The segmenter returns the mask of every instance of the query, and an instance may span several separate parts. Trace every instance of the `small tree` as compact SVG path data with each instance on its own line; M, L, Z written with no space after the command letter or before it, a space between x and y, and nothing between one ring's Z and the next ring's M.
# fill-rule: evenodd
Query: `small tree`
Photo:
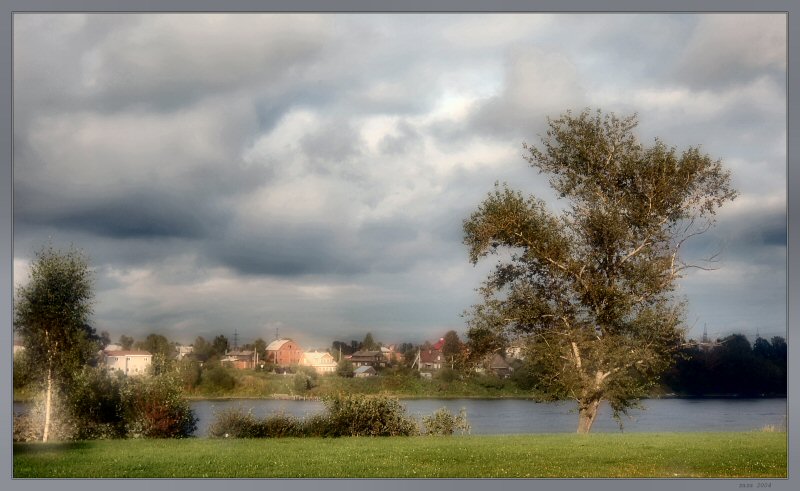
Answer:
M229 342L227 338L223 335L217 335L214 339L211 345L211 350L213 355L220 357L224 355L228 351L229 347Z
M61 252L48 245L37 252L30 267L29 282L17 288L14 316L14 327L21 336L29 356L38 361L39 376L45 385L44 427L42 440L46 442L49 437L52 396L58 385L68 383L72 375L93 357L99 348L98 338L87 322L92 311L93 287L87 258L74 248Z
M463 345L456 331L450 330L444 335L444 342L442 346L442 354L450 369L461 369L464 361L464 354Z
M126 335L121 335L120 340L119 338L119 343L123 350L131 350L134 344L134 340L133 338Z
M354 369L353 365L348 359L342 358L337 364L336 372L339 376L347 378L352 378L354 375Z
M498 186L464 224L465 240L472 263L503 248L510 253L510 260L499 264L480 290L484 300L469 313L469 336L473 352L499 349L512 337L527 343L527 356L536 361L540 374L534 394L541 399L575 399L579 412L578 433L589 433L601 401L609 401L616 418L643 397L672 362L672 352L678 348L683 338L683 304L671 298L675 283L689 265L678 255L685 241L710 229L716 209L737 195L730 187L730 174L720 164L693 147L679 154L659 140L646 149L632 132L637 125L636 116L622 118L586 111L576 116L568 112L550 123L541 149L524 145L529 163L547 176L558 197L570 200L560 217L550 212L544 201Z
M254 350L257 354L259 360L263 361L266 357L266 348L267 344L266 341L261 338L257 338L254 343Z
M371 333L367 333L364 339L361 344L361 350L369 351L377 349L378 345L374 340Z

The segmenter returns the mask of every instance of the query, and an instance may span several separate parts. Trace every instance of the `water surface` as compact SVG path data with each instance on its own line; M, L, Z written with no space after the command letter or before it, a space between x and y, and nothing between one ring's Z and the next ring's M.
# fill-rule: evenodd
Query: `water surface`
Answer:
M785 398L764 399L653 399L642 401L647 410L630 410L630 419L623 416L624 432L670 432L741 431L758 430L768 425L782 428L786 426L787 402ZM574 402L538 403L527 400L505 399L415 399L401 401L409 414L419 419L441 407L446 407L454 414L465 407L472 434L559 433L576 431L577 415ZM324 412L324 406L320 401L264 400L203 400L191 402L192 408L199 419L196 436L205 436L216 411L234 407L250 410L255 417L265 417L277 412L303 417ZM593 427L592 432L620 432L619 424L611 417L611 408L603 404Z

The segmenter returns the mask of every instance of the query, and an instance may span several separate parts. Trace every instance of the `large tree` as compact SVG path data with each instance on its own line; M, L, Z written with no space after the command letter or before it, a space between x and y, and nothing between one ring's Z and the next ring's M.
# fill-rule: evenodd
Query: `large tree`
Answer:
M33 365L38 368L38 374L45 386L45 414L43 442L49 438L53 392L60 386L68 383L74 373L93 358L99 348L99 338L87 322L92 311L93 281L87 257L73 247L63 253L49 245L36 252L30 266L29 281L25 284L18 286L14 314L14 327L21 337L26 348L26 355L37 362Z
M657 139L647 148L635 136L636 116L620 117L587 110L575 116L569 111L556 120L548 119L548 129L540 147L524 145L527 161L547 177L557 196L567 201L558 214L549 209L544 201L499 185L464 223L465 240L473 264L488 254L506 252L480 290L484 301L468 312L468 337L474 354L500 349L511 340L525 342L526 353L536 369L535 395L542 400L575 399L579 414L578 433L589 433L601 401L608 401L617 420L650 389L670 363L683 338L683 302L673 297L675 282L687 268L697 266L683 261L680 252L686 240L709 229L717 209L736 195L730 184L730 175L720 163L693 146L681 152Z

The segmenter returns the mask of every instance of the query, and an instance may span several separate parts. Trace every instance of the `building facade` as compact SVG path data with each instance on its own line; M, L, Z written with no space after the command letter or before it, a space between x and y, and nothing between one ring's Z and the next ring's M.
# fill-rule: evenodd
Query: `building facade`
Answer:
M256 367L257 357L255 351L247 350L243 350L241 351L231 351L226 353L224 357L220 360L223 366L232 367L238 369L252 369Z
M304 352L303 357L301 361L301 365L313 367L316 372L321 374L332 373L336 371L337 364L332 355L326 352L311 351L309 352Z
M266 347L266 361L281 367L288 367L292 365L298 365L302 362L303 351L299 345L290 339L280 339L272 342Z
M386 367L388 362L381 351L358 351L350 355L349 359L352 363L354 367L369 366L376 367Z
M118 350L116 351L104 351L104 365L109 372L121 371L126 375L146 375L152 362L152 354L145 351L128 351Z

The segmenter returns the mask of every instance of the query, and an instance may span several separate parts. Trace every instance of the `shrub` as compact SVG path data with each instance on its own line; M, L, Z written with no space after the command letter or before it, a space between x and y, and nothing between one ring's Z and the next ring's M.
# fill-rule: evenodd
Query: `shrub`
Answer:
M333 433L331 424L328 416L324 414L316 414L318 415L313 415L306 419L303 425L303 433L305 436L316 437L330 437L335 436Z
M483 374L475 377L474 378L475 383L485 388L490 389L495 389L499 390L505 388L506 382L498 377L492 374Z
M123 411L123 403L121 374L109 374L106 370L99 368L84 367L82 371L75 375L66 394L64 401L69 413L74 438L79 440L113 438L121 438L126 436L126 428Z
M384 396L339 395L323 400L328 411L329 435L334 436L404 436L418 434L418 429L416 423L405 415L405 409L397 399Z
M251 412L246 413L240 408L234 408L215 412L215 418L208 431L209 436L217 438L271 438L304 436L306 430L303 422L289 415L278 413L263 419L259 419L253 416Z
M166 374L161 376L147 377L132 377L126 380L123 386L123 400L127 432L129 436L152 438L178 438L189 437L196 428L197 419L193 413L187 401L182 397L179 380L172 375Z
M45 398L43 390L35 399L29 411L22 415L14 415L13 422L13 441L20 442L41 441L43 436L45 413ZM53 391L51 402L51 421L49 439L53 441L61 441L73 439L73 429L69 422L68 413L63 403L63 398L57 391Z
M215 413L215 419L209 427L209 435L213 437L252 438L268 438L309 436L324 437L353 436L403 436L420 434L416 422L405 415L405 409L396 399L383 396L336 396L325 400L328 413L309 417L306 421L281 413L275 414L264 419L255 418L250 412L245 413L241 408L225 410Z
M176 371L185 389L193 389L201 383L202 370L199 363L190 359L184 359L177 363L176 367Z
M336 374L342 377L348 378L352 378L354 375L354 369L353 364L348 360L343 358L338 362L336 370Z
M456 381L460 378L460 374L456 370L449 368L442 368L435 375L436 379L440 380L444 382L449 383Z
M201 380L201 384L212 390L223 391L232 390L236 385L236 379L224 368L220 366L214 366L202 372Z
M428 435L452 435L457 429L463 434L470 432L471 427L467 421L466 412L464 408L460 410L458 416L454 416L448 409L443 407L439 409L429 416L423 417L423 424L425 431Z
M262 424L264 436L273 438L284 437L292 437L303 436L304 432L304 426L302 422L292 416L281 413L277 413L265 419Z
M209 437L255 438L262 437L259 421L249 412L245 413L241 408L231 408L216 412L215 417L208 430Z
M308 367L302 367L302 370L298 370L293 377L293 386L296 391L301 393L318 386L318 374L312 368L310 371L313 375L309 373Z

